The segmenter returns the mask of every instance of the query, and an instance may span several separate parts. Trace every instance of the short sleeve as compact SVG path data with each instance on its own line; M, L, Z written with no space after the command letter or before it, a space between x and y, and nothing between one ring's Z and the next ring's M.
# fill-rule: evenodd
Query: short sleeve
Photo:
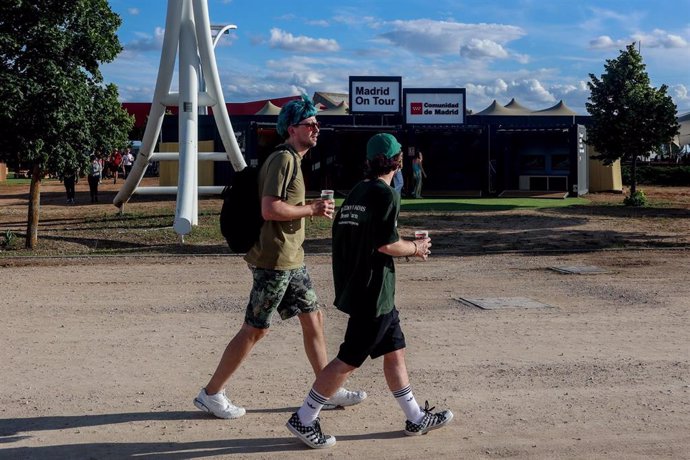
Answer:
M272 196L282 198L285 196L285 192L292 175L294 166L292 156L289 152L285 151L272 157L268 161L265 178L263 183L263 187L261 191L261 196Z

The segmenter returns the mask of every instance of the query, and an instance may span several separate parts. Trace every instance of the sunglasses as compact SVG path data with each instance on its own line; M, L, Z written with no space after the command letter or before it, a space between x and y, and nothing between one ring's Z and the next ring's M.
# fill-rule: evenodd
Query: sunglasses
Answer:
M311 130L321 129L321 124L318 122L310 122L306 123L299 123L292 126L306 126Z

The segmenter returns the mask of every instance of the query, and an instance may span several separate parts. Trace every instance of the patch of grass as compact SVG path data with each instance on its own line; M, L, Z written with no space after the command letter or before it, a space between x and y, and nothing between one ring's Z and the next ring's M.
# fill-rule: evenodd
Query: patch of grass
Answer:
M550 199L528 198L473 198L437 199L432 198L428 199L403 199L401 205L401 211L495 211L519 209L534 209L557 208L578 205L588 204L590 202L583 198Z
M332 224L332 220L322 217L315 217L312 219L305 219L306 222L305 231L307 238L330 238L331 234Z
M9 176L14 174L13 173L9 173L7 179L4 181L0 181L0 185L7 186L25 186L30 184L31 183L31 179L24 178L20 178L16 179L12 177Z

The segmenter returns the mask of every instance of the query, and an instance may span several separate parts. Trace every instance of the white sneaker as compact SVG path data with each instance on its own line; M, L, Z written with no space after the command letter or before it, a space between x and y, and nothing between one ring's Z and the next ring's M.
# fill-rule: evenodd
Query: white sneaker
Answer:
M342 387L326 402L323 407L324 410L335 409L338 407L352 406L360 403L368 397L365 391L350 391Z
M208 395L205 388L202 388L198 395L193 401L195 406L202 411L210 413L219 418L228 419L235 419L245 415L246 412L244 408L232 404L225 394L225 390L213 395Z

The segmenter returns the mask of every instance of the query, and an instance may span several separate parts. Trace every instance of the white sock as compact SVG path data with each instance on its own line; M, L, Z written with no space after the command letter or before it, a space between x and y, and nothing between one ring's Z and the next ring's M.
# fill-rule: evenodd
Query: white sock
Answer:
M392 392L396 400L405 414L407 419L415 423L419 422L424 417L424 413L417 402L412 392L410 385Z
M321 395L312 388L310 391L303 404L297 412L299 418L301 423L306 426L310 425L315 421L324 405L327 401L329 399Z

